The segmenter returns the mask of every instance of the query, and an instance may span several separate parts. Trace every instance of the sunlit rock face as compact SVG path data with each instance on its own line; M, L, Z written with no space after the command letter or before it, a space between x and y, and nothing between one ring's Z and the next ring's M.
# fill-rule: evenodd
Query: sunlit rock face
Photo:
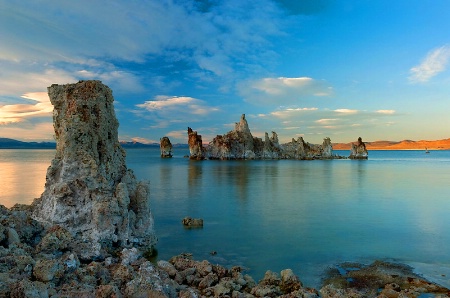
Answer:
M300 136L297 141L294 139L290 142L283 144L279 144L278 136L276 132L272 132L271 137L266 131L264 141L261 138L253 137L250 130L244 113L239 122L235 124L235 129L223 135L216 136L206 147L206 156L210 159L323 159L336 158L333 154L331 142L330 138L325 138L322 145L315 145L305 142Z
M235 129L223 135L218 135L210 142L206 148L206 154L208 158L213 159L248 159L261 158L264 149L264 145L261 139L255 138L252 135L247 122L245 118L245 114L242 114L239 122L235 123Z
M282 147L283 158L290 159L322 159L341 158L333 155L333 151L331 142L330 138L324 138L322 145L315 144L311 144L304 141L302 137L300 137L296 140L294 139L290 142L281 145Z
M172 156L172 145L169 138L165 136L166 137L161 138L160 141L160 149L161 157L164 158L171 158Z
M195 160L202 160L205 158L204 147L203 149L202 139L201 135L197 135L197 131L193 131L192 128L188 127L188 143L190 154L189 158Z
M60 225L69 231L78 243L79 254L82 259L90 259L101 258L105 250L111 247L128 247L133 246L149 249L156 243L153 220L149 204L149 183L137 181L132 170L128 169L125 163L125 152L118 142L118 122L114 113L112 90L99 81L81 81L75 84L59 85L54 84L48 88L49 99L54 106L53 119L57 147L55 157L48 168L44 193L33 202L33 218L47 225Z
M359 136L357 144L352 144L351 150L349 158L352 159L368 159L368 152L367 150L364 142L362 142L362 138L360 137Z

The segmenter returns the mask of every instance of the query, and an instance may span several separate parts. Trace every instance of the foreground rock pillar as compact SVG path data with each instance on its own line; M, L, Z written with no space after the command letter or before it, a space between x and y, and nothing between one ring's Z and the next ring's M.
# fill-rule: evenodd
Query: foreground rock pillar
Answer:
M33 218L49 226L58 224L68 230L75 239L77 252L82 259L90 259L101 258L107 249L135 246L146 250L156 244L153 220L149 204L149 183L137 182L132 170L127 169L125 162L125 152L118 142L118 122L114 113L112 90L99 81L81 81L75 84L59 85L54 84L48 88L49 99L54 106L53 118L55 134L57 143L56 154L47 172L45 189L41 197L33 202Z

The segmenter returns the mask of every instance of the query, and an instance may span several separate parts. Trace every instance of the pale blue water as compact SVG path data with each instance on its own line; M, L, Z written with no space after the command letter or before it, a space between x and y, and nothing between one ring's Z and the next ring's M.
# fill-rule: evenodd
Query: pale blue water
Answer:
M166 259L183 252L191 252L197 260L205 259L224 265L243 265L256 280L263 277L265 270L279 271L290 267L307 286L318 286L321 275L328 266L345 261L357 261L368 263L376 259L391 260L415 265L441 277L441 283L450 283L446 274L450 266L450 151L431 151L430 155L421 151L369 151L369 160L261 161L191 161L182 157L189 152L181 149L175 150L173 159L160 159L158 149L135 149L127 151L127 164L140 180L151 180L151 204L159 241L157 246L159 258ZM54 150L0 150L0 203L10 206L16 202L29 203L43 191L46 170L54 154ZM204 219L204 227L200 229L184 229L180 221L186 216ZM216 251L217 255L211 256L210 251ZM347 156L347 151L337 152Z

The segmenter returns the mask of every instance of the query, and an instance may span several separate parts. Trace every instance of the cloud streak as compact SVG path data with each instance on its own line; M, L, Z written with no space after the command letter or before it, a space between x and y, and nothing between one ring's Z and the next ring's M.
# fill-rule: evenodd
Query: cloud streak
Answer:
M284 77L270 78L270 77L241 84L240 89L240 93L247 102L257 105L284 105L297 104L306 98L330 96L333 92L333 88L324 81L322 80L318 80L308 77L296 77L292 78Z
M243 74L260 72L264 67L265 61L273 61L275 56L271 48L271 38L282 35L283 11L271 0L263 0L258 2L234 0L210 3L202 6L200 2L192 1L147 0L141 1L117 1L111 5L96 1L74 1L55 6L52 0L43 0L38 3L34 1L4 2L0 11L0 35L2 39L0 50L0 67L7 69L6 64L17 63L22 73L28 65L33 64L37 73L43 73L51 67L60 72L70 71L76 79L91 77L116 82L116 89L122 87L119 83L124 78L131 80L130 84L139 85L131 74L125 74L116 66L128 63L144 65L156 59L159 63L167 65L183 62L187 67L186 74L200 79L221 78L220 84L230 84ZM40 81L39 85L41 92L47 85ZM107 65L99 60L109 61L111 65Z
M38 102L33 104L22 104L0 105L0 125L9 125L7 124L22 122L28 119L36 117L46 117L50 116L52 111L53 111L53 107L49 100L47 93L43 92L37 92L33 93L27 93L22 96L22 98Z
M398 116L394 110L387 110L367 111L344 108L334 109L335 110L314 108L280 108L267 114L260 114L255 117L264 120L277 128L276 131L282 141L288 141L293 137L303 136L307 137L307 141L319 143L324 136L335 137L345 135L350 138L355 134L362 134L369 128L380 127L388 125L394 125L393 117ZM269 127L263 129L270 129Z
M432 78L442 72L446 70L447 66L450 56L450 46L447 45L434 49L430 51L420 64L410 69L410 74L409 80L414 83L423 83L427 82Z
M158 95L154 100L145 101L144 103L135 105L141 110L135 110L135 114L153 123L150 125L156 128L162 128L167 127L171 124L175 123L179 123L184 126L185 123L194 122L208 118L211 114L219 111L219 108L208 105L205 101L187 96L174 97Z

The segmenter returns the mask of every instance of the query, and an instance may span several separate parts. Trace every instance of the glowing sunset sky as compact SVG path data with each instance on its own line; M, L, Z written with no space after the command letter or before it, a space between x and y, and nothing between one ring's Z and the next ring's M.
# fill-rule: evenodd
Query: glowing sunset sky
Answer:
M70 1L16 1L0 0L0 136L29 141L48 141L53 139L52 108L45 89L53 83L64 84L90 79L99 79L114 91L116 113L120 123L119 138L127 141L156 142L168 135L173 143L187 143L187 126L199 132L205 141L231 130L244 112L254 136L264 138L264 132L276 131L282 143L301 136L310 143L321 143L324 137L330 137L333 142L355 141L360 135L365 141L414 139L442 139L450 137L450 73L448 69L450 54L450 1L442 0L383 1L269 0L248 1L232 0Z

